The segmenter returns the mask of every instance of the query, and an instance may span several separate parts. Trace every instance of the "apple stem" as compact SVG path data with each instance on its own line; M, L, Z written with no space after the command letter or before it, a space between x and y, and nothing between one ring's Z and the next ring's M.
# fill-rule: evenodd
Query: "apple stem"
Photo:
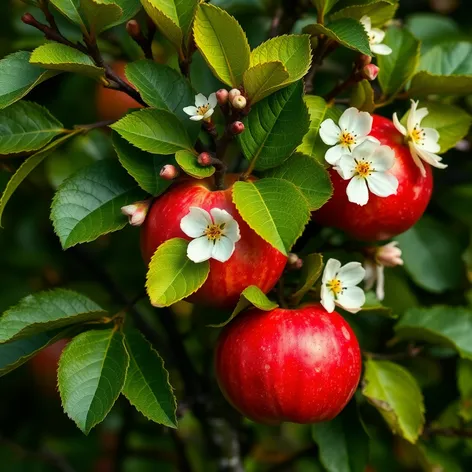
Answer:
M288 308L288 305L285 299L285 288L284 279L280 278L277 285L277 296L279 304L282 308Z

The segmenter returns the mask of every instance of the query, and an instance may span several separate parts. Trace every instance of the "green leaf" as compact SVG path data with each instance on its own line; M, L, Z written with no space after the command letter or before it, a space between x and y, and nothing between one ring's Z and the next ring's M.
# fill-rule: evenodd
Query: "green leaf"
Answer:
M0 227L1 225L1 219L5 208L12 195L24 180L44 159L65 142L82 132L81 130L77 130L76 132L70 133L60 138L49 144L42 149L31 156L26 160L22 164L11 178L3 192L0 201Z
M195 263L187 257L187 251L188 241L179 238L175 238L167 241L160 246L152 257L147 275L146 288L152 305L159 307L169 306L187 297L196 291L203 285L207 278L210 270L209 262Z
M408 93L413 97L422 97L430 95L466 95L472 93L472 60L470 59L472 52L472 44L468 42L452 42L441 45L435 46L422 56L417 73L413 78Z
M436 306L428 308L412 308L407 310L395 327L396 336L398 339L419 340L451 347L457 351L462 358L472 359L472 346L470 342L470 329L472 329L472 311L468 309L459 307Z
M57 289L30 295L24 298L15 306L6 311L0 318L0 343L8 342L27 337L43 332L57 329L74 324L78 324L101 319L106 315L106 311L94 302L83 295L69 290Z
M318 36L323 34L327 37L348 48L359 52L366 55L372 56L372 53L370 49L369 40L366 31L359 21L357 21L351 18L343 18L329 23L329 28L319 24L315 24L305 27L303 31L312 35L313 36Z
M377 60L380 70L378 78L383 94L387 96L394 96L402 90L415 72L418 66L420 54L420 43L408 30L392 27L387 30L383 43L391 47L393 52L389 55L378 56Z
M0 345L0 377L21 366L35 355L41 350L53 344L59 340L66 338L71 334L69 330L60 329L49 332L42 333L26 338Z
M306 294L312 289L322 273L323 265L323 255L314 253L303 257L303 265L300 273L299 282L299 286L296 291L291 297L291 301L296 305L298 305Z
M24 97L33 89L38 85L57 74L56 72L43 69L28 62L32 53L25 51L19 51L3 58L0 62L0 109L5 108Z
M75 24L81 27L82 31L86 30L85 24L81 15L80 10L80 0L49 0L51 4L55 6L60 12Z
M95 35L112 26L120 23L120 20L123 15L123 11L117 4L117 0L81 0L81 9L88 25L88 31Z
M392 309L388 307L383 305L377 298L374 292L370 291L365 293L366 297L366 300L364 304L361 309L361 313L373 316L381 316L394 319L399 317L393 313Z
M112 132L112 142L121 164L136 181L142 189L154 196L162 194L173 182L160 178L160 171L164 165L174 162L172 157L153 154L142 151L126 141L117 132Z
M38 65L47 69L51 69L81 74L91 77L97 80L105 76L105 68L97 67L89 56L66 45L51 42L38 47L32 52L29 63Z
M423 396L415 379L404 367L389 361L376 361L369 358L365 363L364 386L362 392L368 400L382 415L392 431L412 443L416 442L423 429L425 419Z
M336 418L328 422L324 422L312 425L312 433L314 441L318 444L320 460L327 472L364 472L369 458L369 438L360 419L355 402L351 402Z
M73 339L64 350L59 362L58 373L58 384L64 410L67 414L86 435L92 428L106 417L119 395L124 385L129 362L122 333L116 329L107 329L105 330L93 330L82 333Z
M406 270L417 285L431 292L440 293L459 286L462 282L464 269L461 257L462 253L462 247L447 227L430 218L424 217L412 228L406 232L396 237L400 245Z
M198 136L201 127L199 123L190 120L188 115L183 111L184 107L194 104L195 98L195 94L188 80L176 71L168 66L148 60L140 60L140 61L129 63L126 67L126 75L128 79L137 89L140 93L144 101L149 105L156 108L166 110L176 115L184 125L192 141L195 142Z
M427 12L429 13L417 13L410 15L406 18L406 26L412 33L415 37L421 41L422 52L425 52L425 49L429 49L439 43L446 42L460 38L461 34L459 27L453 19L447 16Z
M311 52L310 39L309 35L282 35L271 39L263 43L253 50L250 57L250 68L254 67L258 65L274 61L281 62L289 75L288 79L286 80L285 85L298 81L305 76L309 69L311 64Z
M194 36L196 44L206 61L218 79L230 86L237 87L242 84L244 72L249 68L250 58L250 48L245 34L238 22L230 15L222 9L209 4L201 3L197 11L194 27Z
M263 175L266 177L272 177L284 179L294 184L297 188L305 197L308 203L310 211L316 210L322 207L329 199L332 195L333 189L329 175L325 168L319 164L316 160L301 153L295 153L279 167L268 171Z
M264 311L270 311L278 307L279 305L271 300L256 286L249 286L241 293L240 298L230 317L222 323L209 325L211 327L221 328L225 326L241 312L252 306Z
M353 5L347 6L338 10L330 15L330 21L334 21L343 18L352 18L359 21L364 15L370 17L373 27L381 27L393 18L399 5L397 1L393 0L389 0L364 2L361 0L355 0Z
M22 101L13 104L7 108L0 111L0 154L6 154L33 151L41 148L46 145L56 136L64 132L63 125L55 118L51 115L47 109L35 103L31 102Z
M309 127L309 115L303 99L303 85L301 81L271 95L255 105L248 116L244 119L245 131L238 137L244 154L247 159L256 161L255 168L259 170L265 170L282 164L295 150L301 142Z
M137 329L128 329L125 333L125 344L130 360L123 392L126 397L147 419L172 428L177 428L176 410L177 404L169 380L169 375L159 354Z
M203 179L209 177L214 174L215 170L214 166L202 166L198 163L196 154L185 150L181 150L183 151L178 151L175 155L175 159L177 163L182 169L186 173L191 176L197 179Z
M301 144L298 146L297 151L314 158L320 163L324 163L324 156L329 147L321 139L319 135L319 129L322 122L328 119L332 119L337 124L342 113L340 109L333 106L328 106L324 99L320 97L311 95L306 95L304 99L309 111L310 119L309 131L305 135Z
M316 7L318 14L319 17L322 17L332 9L339 0L312 0L313 5Z
M365 79L356 83L352 90L350 102L350 106L354 107L361 111L365 111L372 114L374 112L375 108L374 91L371 84L368 80Z
M461 399L460 416L467 422L472 421L472 361L467 359L461 359L458 361L457 372L457 381Z
M275 178L265 178L255 182L236 182L233 187L233 200L241 216L256 233L275 248L286 255L302 233L310 217L307 201L293 184L283 179Z
M117 160L106 160L97 162L90 166L80 170L64 182L58 189L54 197L51 209L51 217L55 231L59 238L64 249L69 248L77 244L92 241L104 234L121 229L126 225L127 221L125 216L121 214L121 207L143 199L146 195L120 165Z
M254 104L259 101L278 90L284 87L289 78L289 74L282 63L278 61L271 62L267 62L263 64L259 64L248 69L244 74L244 88L252 104Z
M111 128L118 132L125 139L140 149L156 154L173 154L182 149L192 150L192 145L190 139L185 129L179 119L172 113L164 110L156 109L144 109L139 111L128 114L120 120L112 125Z

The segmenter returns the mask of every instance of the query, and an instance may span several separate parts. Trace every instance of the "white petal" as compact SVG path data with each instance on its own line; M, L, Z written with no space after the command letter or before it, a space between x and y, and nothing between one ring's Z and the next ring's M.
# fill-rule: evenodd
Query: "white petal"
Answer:
M364 263L365 274L364 279L365 283L364 286L364 290L368 291L372 289L376 280L376 264L374 264L371 260L367 259L366 259Z
M322 281L323 284L335 278L338 271L341 267L341 262L338 260L331 258L327 261L327 262L323 272Z
M429 113L428 109L424 107L425 108L418 109L416 112L416 122L420 125L422 121Z
M355 147L352 154L355 159L362 160L369 160L373 154L379 147L379 143L377 143L367 139L365 139L362 143Z
M351 131L355 125L355 124L359 117L359 113L360 113L358 109L354 107L350 107L344 111L339 120L339 127L340 127L342 131L347 130L347 131Z
M374 37L373 45L378 45L383 42L386 33L382 30L378 28L373 28L372 27L371 32Z
M355 286L353 287L349 287L342 291L338 296L336 301L338 305L347 311L353 313L357 313L365 303L365 292L359 287Z
M392 148L388 146L382 145L384 146L378 146L372 155L370 159L372 165L376 172L383 172L389 170L394 166L395 162L395 154Z
M241 239L240 228L239 230L239 225L236 220L233 219L227 223L226 224L224 230L224 236L225 236L235 243L236 242L237 242Z
M423 148L432 153L436 153L440 151L440 146L438 142L440 136L437 130L432 128L423 128L424 136Z
M371 19L369 16L365 15L358 21L365 27L365 28L367 32L370 32L371 28Z
M215 240L212 251L211 256L212 258L221 262L225 262L230 259L235 249L235 245L233 241L226 237L223 237L218 240Z
M321 288L321 303L322 305L328 313L332 313L335 309L335 305L334 296L330 290L323 284Z
M413 142L409 142L409 146L410 152L415 163L420 170L422 177L426 177L426 171L422 161L417 152L417 148Z
M328 163L332 165L336 165L338 163L342 156L346 154L346 149L340 145L339 144L335 146L328 149L328 150L325 154L325 159Z
M371 46L371 50L374 54L381 55L390 55L393 51L389 46L382 44L374 44L372 45Z
M198 207L190 207L188 214L181 219L180 223L180 227L183 232L188 236L192 238L197 238L203 235L205 230L208 225L212 224L211 218L208 212Z
M195 98L195 106L198 107L204 106L207 105L208 101L207 99L203 94L199 93Z
M393 122L395 127L402 135L407 136L407 131L405 127L401 124L399 120L396 111L393 115Z
M183 111L187 114L191 116L193 115L197 115L198 113L198 111L196 107L194 106L189 106L184 108L183 107Z
M384 285L385 283L384 270L384 266L380 265L377 265L376 270L377 283L376 288L376 293L377 299L381 301L384 299L385 295Z
M340 140L340 136L341 132L340 128L336 125L332 119L327 119L321 123L319 131L320 136L323 142L328 145L333 145L337 144Z
M380 144L380 141L376 138L372 136L366 136L362 137L358 137L357 140L356 144L353 147L353 149L357 148L358 146L366 141L377 144Z
M209 104L211 108L215 108L217 105L217 100L216 95L217 94L213 93L208 97L208 104Z
M196 239L192 240L189 244L187 248L187 255L189 259L196 263L199 263L207 260L211 258L213 247L213 242L209 241L205 235Z
M218 225L229 222L229 221L234 220L233 219L232 215L225 210L217 208L211 208L210 213L214 223Z
M346 189L347 196L349 201L357 204L361 206L365 205L368 201L369 198L367 185L365 179L361 177L355 176L350 181Z
M354 286L360 283L364 278L365 274L365 270L360 262L349 262L349 263L341 267L338 272L338 276L342 283L342 288L347 287Z
M194 115L196 116L192 116L191 115L190 120L195 121L199 121L203 120L204 116L202 115Z
M417 113L417 109L419 102L420 101L417 101L411 100L411 107L410 112L408 116L407 123L407 128L410 133L413 129L414 129L415 125L419 123L420 120L418 120Z
M365 112L360 112L355 108L350 108L342 115L340 119L340 123L341 129L344 129L344 122L346 125L346 129L352 133L358 138L366 136L370 133L372 128L373 118L369 113ZM349 110L353 110L348 114ZM348 122L350 127L347 127Z
M419 157L432 166L441 169L443 169L447 167L447 165L440 162L443 159L435 154L434 154L418 147L416 147L417 155L418 153Z
M206 119L210 117L214 113L214 109L212 108L210 108L203 116L204 119Z
M345 180L351 179L354 176L356 167L356 162L351 155L343 155L339 161L337 165L336 169L339 175Z
M387 197L393 195L397 193L398 186L398 182L397 178L393 175L388 173L382 172L375 172L367 177L367 183L370 191L374 194L380 197Z

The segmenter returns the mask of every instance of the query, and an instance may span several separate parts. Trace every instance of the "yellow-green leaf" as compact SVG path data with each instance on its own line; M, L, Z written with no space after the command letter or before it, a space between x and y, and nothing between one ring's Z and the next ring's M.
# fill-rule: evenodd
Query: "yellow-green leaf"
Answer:
M285 86L289 78L289 74L282 63L278 61L273 61L255 65L247 70L244 74L244 88L250 100L253 104L259 101Z
M196 154L192 152L185 150L180 150L175 155L175 159L177 163L182 169L186 173L194 178L201 179L209 177L214 174L215 170L214 166L202 166L198 163Z

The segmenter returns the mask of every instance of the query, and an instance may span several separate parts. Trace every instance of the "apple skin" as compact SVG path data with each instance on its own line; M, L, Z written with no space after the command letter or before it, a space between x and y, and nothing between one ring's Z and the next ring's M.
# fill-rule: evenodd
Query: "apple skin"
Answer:
M285 421L304 424L332 420L346 406L356 390L361 375L361 357L359 345L354 333L342 316L335 312L329 313L319 304L311 304L295 309L277 309L267 312L254 308L237 317L224 328L219 337L215 355L215 366L218 383L227 400L245 416L259 423L276 424Z
M118 120L126 114L130 108L142 108L142 106L127 94L119 91L107 88L101 85L99 85L97 90L96 101L97 114L100 120L108 121L109 120ZM127 79L125 73L126 62L122 61L116 61L111 66L114 72L127 83L131 85Z
M212 191L212 179L197 180L193 179L186 179L176 184L162 196L154 201L142 227L141 238L141 248L144 261L148 263L156 250L161 244L172 238L180 238L191 240L180 228L180 220L188 214L190 206L197 206L209 212L213 207L223 209L230 213L239 224L241 239L236 244L234 253L225 264L210 258L210 272L208 278L201 288L186 300L194 303L223 308L232 308L237 304L241 292L250 285L256 285L265 293L272 289L280 277L286 265L287 257L273 247L254 232L240 216L232 200L232 185L240 176L228 174L226 178L227 189L220 191Z
M408 146L404 144L404 137L395 128L392 121L374 114L371 135L394 150L396 157L396 163L390 172L397 177L399 183L397 194L384 198L376 196L369 192L369 200L367 204L362 206L349 202L346 193L346 188L349 181L343 180L332 167L329 171L334 189L334 193L331 199L319 210L313 213L313 219L320 224L341 229L356 239L367 241L385 240L393 237L408 230L421 218L431 198L433 186L433 179L431 167L425 162L426 176L422 176L420 170L414 162Z

